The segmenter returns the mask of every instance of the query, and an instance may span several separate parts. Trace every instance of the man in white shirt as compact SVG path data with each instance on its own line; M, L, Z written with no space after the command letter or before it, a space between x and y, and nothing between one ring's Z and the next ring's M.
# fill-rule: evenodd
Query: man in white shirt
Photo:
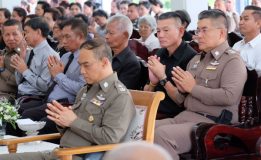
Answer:
M260 32L261 24L261 8L256 6L246 6L242 14L241 15L239 26L240 32L243 36L244 34L244 39L236 43L232 48L240 52L240 54L246 65L249 70L256 70L258 74L259 77L261 77L261 52L260 54L261 48L261 36Z

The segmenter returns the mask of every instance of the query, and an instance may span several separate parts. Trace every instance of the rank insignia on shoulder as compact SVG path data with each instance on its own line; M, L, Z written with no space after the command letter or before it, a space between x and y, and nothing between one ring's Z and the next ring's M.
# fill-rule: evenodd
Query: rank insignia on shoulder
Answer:
M218 68L215 66L208 66L207 65L206 70L216 70Z
M126 90L126 89L123 85L119 84L118 83L118 87L121 92L127 91Z
M231 49L227 50L227 53L230 54L235 54L237 52L235 51L236 50Z
M97 106L101 106L104 102L105 101L101 101L95 98L94 98L89 101Z

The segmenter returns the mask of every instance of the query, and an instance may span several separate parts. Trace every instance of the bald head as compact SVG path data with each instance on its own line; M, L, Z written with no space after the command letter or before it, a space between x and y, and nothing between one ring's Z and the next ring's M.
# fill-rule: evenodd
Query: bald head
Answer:
M171 156L161 147L157 145L148 143L146 142L132 142L130 143L125 143L121 145L113 150L105 154L103 160L142 160L146 159L151 160L172 160Z

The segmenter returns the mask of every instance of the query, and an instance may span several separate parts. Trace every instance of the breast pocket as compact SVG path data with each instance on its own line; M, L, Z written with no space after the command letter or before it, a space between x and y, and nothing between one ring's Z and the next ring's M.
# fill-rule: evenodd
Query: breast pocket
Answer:
M200 85L203 86L210 88L217 88L219 84L217 78L218 78L218 74L216 70L205 70L205 71L201 73L199 77L200 79Z
M97 105L92 103L92 102L89 101L85 107L85 111L88 113L86 113L87 119L90 123L91 121L89 120L93 119L92 123L97 124L95 125L101 126L102 120L104 114L104 110L102 106L103 105L99 106ZM89 117L92 116L92 118Z

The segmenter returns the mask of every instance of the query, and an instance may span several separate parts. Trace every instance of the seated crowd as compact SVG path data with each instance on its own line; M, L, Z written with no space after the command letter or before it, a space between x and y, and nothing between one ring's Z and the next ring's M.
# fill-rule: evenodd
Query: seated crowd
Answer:
M257 5L246 6L240 17L233 9L233 1L215 0L215 9L204 10L198 16L197 27L193 33L186 30L191 21L189 14L184 10L164 12L162 3L158 0L143 1L138 4L127 1L112 0L111 4L112 8L110 16L93 1L89 0L82 5L77 2L70 4L64 0L58 6L52 6L48 3L43 1L36 2L35 14L31 14L21 7L14 7L12 14L5 8L0 8L0 14L4 15L4 20L0 21L1 33L0 48L2 49L0 57L0 98L6 98L19 104L18 111L21 119L29 118L35 121L45 121L46 125L40 130L39 134L55 133L60 132L62 136L59 142L60 146L68 148L79 146L86 146L117 143L122 142L129 126L135 114L135 107L128 89L149 91L153 92L160 91L165 92L165 99L160 102L156 122L154 143L160 145L150 149L155 155L162 154L162 159L171 160L170 156L175 160L179 160L179 155L190 151L192 146L190 136L193 126L200 122L230 124L236 123L238 119L238 108L247 76L247 70L255 70L260 78L261 74L261 57L258 52L261 45L260 31L261 27L261 8ZM0 160L15 159L30 159L34 160L47 159L57 159L52 152L42 153L21 153L0 155ZM127 146L105 155L103 159L125 159L121 152L130 152L131 146ZM74 159L82 159L97 160L104 156L104 152L74 156ZM230 32L234 32L244 38L230 47L228 41ZM21 136L26 134L18 128L14 129L9 123L7 129L7 134ZM147 56L141 50L137 50L136 43L146 48ZM141 144L136 147L138 153L142 148L146 153L146 144ZM229 120L220 118L223 113L229 114ZM197 52L190 42L197 43ZM147 83L143 85L144 78Z

